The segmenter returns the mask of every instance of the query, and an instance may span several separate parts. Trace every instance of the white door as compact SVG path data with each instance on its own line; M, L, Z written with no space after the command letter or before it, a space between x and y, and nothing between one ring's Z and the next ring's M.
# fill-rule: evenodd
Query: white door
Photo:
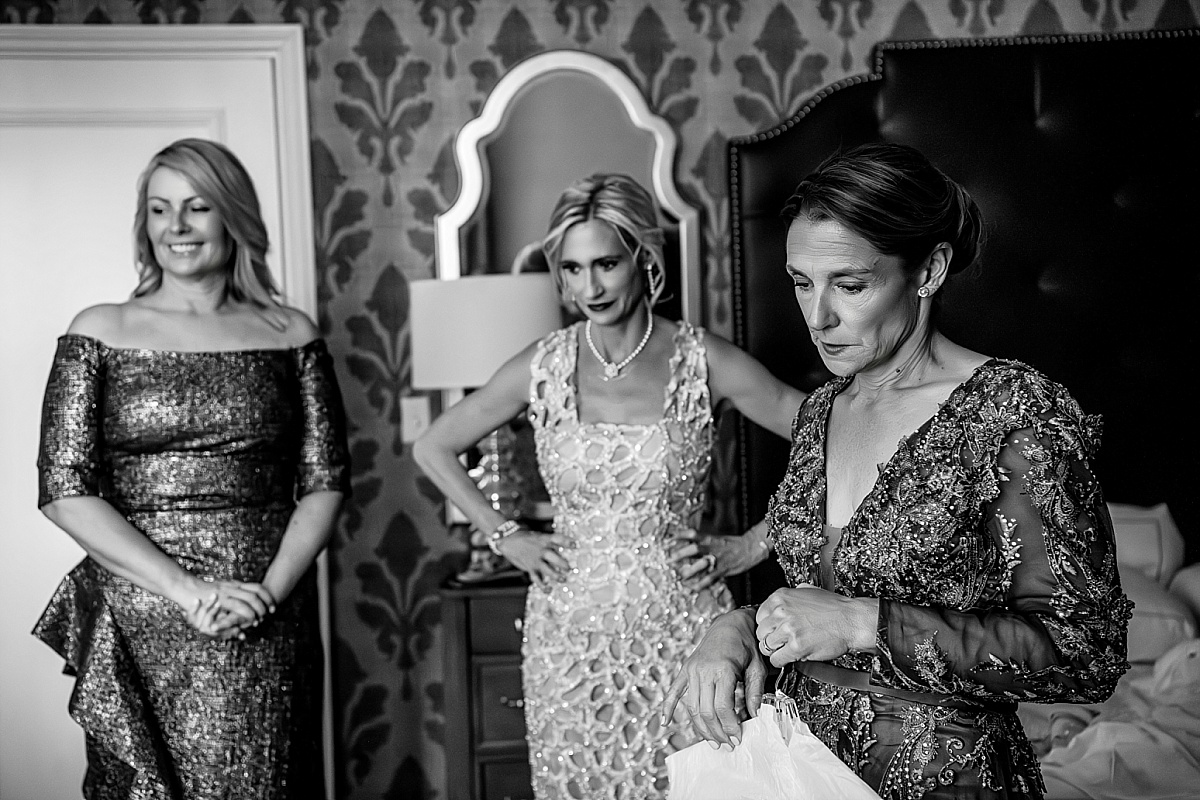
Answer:
M291 304L315 312L307 122L301 31L294 26L5 26L0 31L0 797L9 800L80 797L85 762L82 732L66 713L73 680L61 674L62 660L29 632L61 577L81 558L82 550L38 513L36 460L41 398L56 343L76 312L88 305L125 299L136 284L131 235L138 175L152 154L184 135L224 141L242 159L255 181L273 246L268 259Z

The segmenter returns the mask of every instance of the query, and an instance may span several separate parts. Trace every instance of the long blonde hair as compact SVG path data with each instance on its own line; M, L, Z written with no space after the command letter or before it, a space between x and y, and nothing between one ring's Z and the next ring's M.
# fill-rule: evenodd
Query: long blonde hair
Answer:
M151 294L162 285L162 269L155 257L147 226L148 214L147 188L151 175L160 167L174 170L186 178L192 186L216 211L232 244L227 266L227 296L238 302L248 302L261 312L263 317L276 328L284 329L287 320L279 300L280 295L265 260L269 239L252 179L239 159L224 145L201 138L185 138L174 142L155 154L140 176L133 234L139 281L133 293L134 298Z
M651 307L661 301L666 282L663 229L659 226L656 206L650 194L636 181L627 175L614 173L598 173L577 181L566 189L557 202L553 211L548 232L542 244L553 280L561 295L565 293L561 270L561 249L566 232L576 224L592 220L601 220L610 224L641 270L646 283L646 297Z

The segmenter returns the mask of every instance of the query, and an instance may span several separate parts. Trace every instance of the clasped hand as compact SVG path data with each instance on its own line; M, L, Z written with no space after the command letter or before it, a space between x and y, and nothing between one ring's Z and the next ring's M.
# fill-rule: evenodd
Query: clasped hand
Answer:
M191 598L182 604L188 621L198 632L215 639L226 640L234 638L245 638L245 631L256 626L275 610L276 602L268 590L258 583L229 580L206 581L196 578Z

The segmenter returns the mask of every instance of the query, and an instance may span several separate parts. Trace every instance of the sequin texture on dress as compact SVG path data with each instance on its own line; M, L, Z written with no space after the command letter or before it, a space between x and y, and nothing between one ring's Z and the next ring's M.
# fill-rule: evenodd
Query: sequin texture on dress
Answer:
M100 496L188 571L205 578L260 581L276 551L298 497L316 490L348 491L349 474L342 405L329 355L321 339L294 349L186 352L112 348L83 335L61 337L43 404L39 506L66 497ZM69 711L85 731L88 754L84 793L89 800L249 797L271 800L324 797L321 745L322 652L319 634L315 568L310 568L289 597L242 641L218 641L195 632L174 602L141 589L86 557L61 583L33 632L66 660L64 671L77 679Z
M555 530L571 541L563 551L572 569L562 582L531 588L527 599L523 653L523 688L534 792L537 798L641 799L666 797L666 755L693 742L687 723L661 730L658 719L665 690L714 617L733 606L731 596L722 583L700 591L684 586L669 560L669 547L679 531L699 524L712 458L713 426L702 332L683 322L676 333L662 420L655 424L580 423L575 378L581 323L552 334L540 343L532 362L530 418L533 425L540 471L555 508Z

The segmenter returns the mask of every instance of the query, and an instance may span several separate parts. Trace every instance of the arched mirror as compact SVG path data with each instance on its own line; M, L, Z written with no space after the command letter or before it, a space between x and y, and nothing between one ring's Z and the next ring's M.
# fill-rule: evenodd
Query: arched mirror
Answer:
M435 220L437 279L450 280L488 274L528 271L521 257L545 235L554 204L567 185L596 172L624 172L638 181L655 196L666 238L667 288L655 313L699 324L701 320L699 225L697 212L680 198L673 176L677 139L668 122L651 111L636 84L609 61L584 52L563 50L540 53L516 65L497 82L477 117L465 124L455 139L455 154L460 176L460 191L455 203ZM509 480L521 487L523 509L546 497L535 463L531 430L522 416L505 427L511 432ZM462 390L444 392L443 403L454 402ZM488 573L473 562L464 576ZM462 521L450 507L449 521ZM533 268L545 269L544 259Z
M676 137L667 121L651 112L637 86L622 71L604 59L579 51L562 50L542 53L519 63L501 78L488 97L479 115L462 127L454 145L460 176L460 193L452 207L436 219L436 247L438 278L453 279L466 275L510 272L524 247L544 236L555 200L570 183L598 171L630 174L654 194L662 213L668 241L667 256L673 267L667 294L671 297L658 312L699 324L701 315L699 272L699 229L696 211L681 200L673 179Z

